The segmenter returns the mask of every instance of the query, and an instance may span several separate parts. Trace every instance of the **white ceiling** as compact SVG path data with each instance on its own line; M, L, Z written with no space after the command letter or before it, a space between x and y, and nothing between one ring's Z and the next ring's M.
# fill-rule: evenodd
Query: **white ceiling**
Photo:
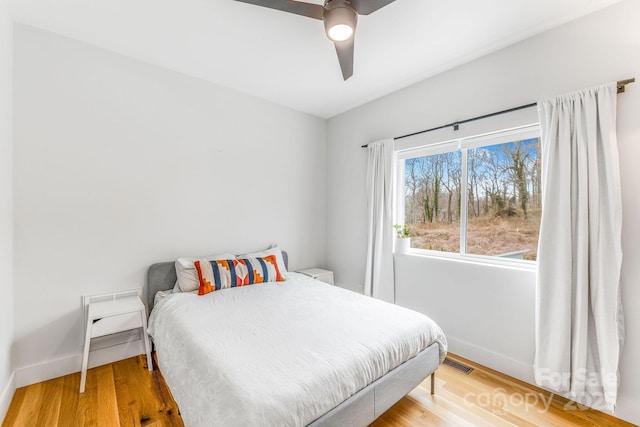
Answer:
M370 15L360 16L356 36L354 76L343 82L333 45L325 36L322 22L316 20L229 0L8 0L14 20L89 43L163 67L197 77L324 118L328 118L431 76L612 4L621 0L398 0ZM321 0L310 0L321 5Z

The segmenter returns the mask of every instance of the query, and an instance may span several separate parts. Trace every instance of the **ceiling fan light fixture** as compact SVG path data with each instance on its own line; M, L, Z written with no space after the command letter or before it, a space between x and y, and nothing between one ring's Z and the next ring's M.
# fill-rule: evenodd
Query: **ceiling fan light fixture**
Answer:
M327 36L332 40L336 42L341 42L349 39L353 34L353 28L347 25L343 24L337 24L330 28L327 32Z
M325 30L328 38L334 41L344 41L350 39L353 35L355 31L357 20L357 12L350 7L344 6L326 10L324 17Z
M349 39L353 34L353 28L347 25L343 24L337 24L330 28L327 32L329 38L334 41L344 41Z

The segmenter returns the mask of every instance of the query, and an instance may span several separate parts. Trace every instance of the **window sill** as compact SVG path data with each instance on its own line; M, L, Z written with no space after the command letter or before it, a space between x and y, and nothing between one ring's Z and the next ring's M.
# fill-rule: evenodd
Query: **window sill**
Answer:
M403 254L394 252L394 256L406 256L427 258L451 261L485 266L489 266L512 269L523 271L535 272L538 264L534 261L499 258L501 257L461 254L421 249L411 248L409 252Z

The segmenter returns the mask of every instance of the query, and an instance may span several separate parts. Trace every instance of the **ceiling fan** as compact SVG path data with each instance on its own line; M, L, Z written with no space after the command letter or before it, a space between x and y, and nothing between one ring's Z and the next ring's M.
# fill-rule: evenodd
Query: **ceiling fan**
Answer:
M235 0L242 2L279 10L324 21L325 30L328 37L334 43L344 80L350 78L353 73L354 39L358 15L367 15L393 2L395 0L325 0L324 7L317 4L288 0Z

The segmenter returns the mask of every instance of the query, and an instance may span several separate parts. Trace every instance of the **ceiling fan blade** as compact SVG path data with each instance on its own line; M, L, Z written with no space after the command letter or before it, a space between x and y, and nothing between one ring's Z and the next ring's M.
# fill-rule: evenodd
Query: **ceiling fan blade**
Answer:
M343 41L335 41L334 43L336 51L342 72L344 81L350 78L353 74L354 46L354 35L350 39Z
M308 17L315 19L322 20L324 12L324 7L317 4L306 3L302 2L287 0L235 0L237 1L287 12Z
M361 15L367 15L374 12L383 7L391 3L396 0L350 0L352 7Z

